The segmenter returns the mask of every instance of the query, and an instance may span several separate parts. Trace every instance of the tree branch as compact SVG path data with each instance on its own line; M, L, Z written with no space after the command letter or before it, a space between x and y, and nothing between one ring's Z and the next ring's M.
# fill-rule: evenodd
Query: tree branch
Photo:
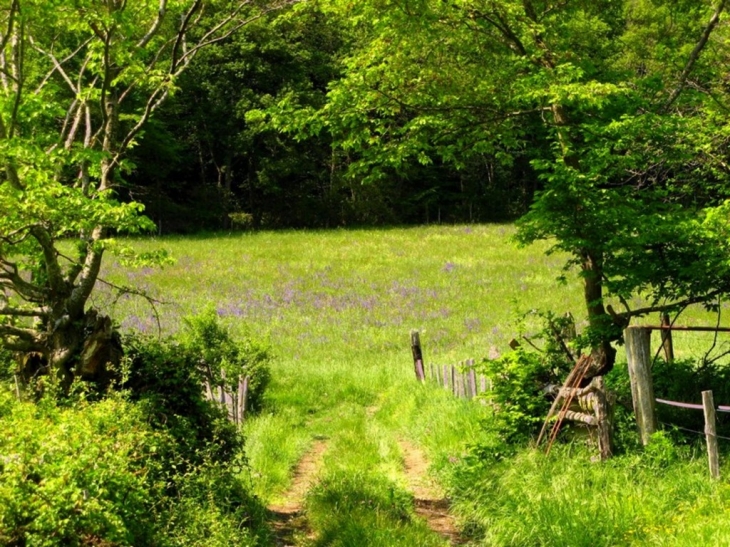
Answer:
M58 255L55 248L53 239L47 230L39 225L36 225L30 228L30 232L33 237L39 244L41 248L49 284L51 290L59 294L65 294L67 289L58 260Z
M0 315L18 317L35 317L44 318L49 316L49 311L46 307L30 308L20 308L9 306L0 306Z
M160 0L158 10L158 14L155 20L150 28L143 38L137 43L137 48L144 48L149 42L156 34L160 27L166 14L166 10L167 0Z
M725 7L727 0L720 0L718 5L710 20L706 26L697 44L691 53L679 78L677 85L670 95L663 108L666 112L677 99L683 90L687 80L695 64L706 44L712 32L719 22L721 14Z
M646 307L615 314L615 318L620 318L625 320L646 315L650 313L669 311L695 304L707 302L724 293L726 291L718 289L701 296L690 297L683 300L667 304Z
M13 337L26 342L39 345L41 342L40 337L36 331L31 329L27 329L11 325L4 324L0 324L0 337Z

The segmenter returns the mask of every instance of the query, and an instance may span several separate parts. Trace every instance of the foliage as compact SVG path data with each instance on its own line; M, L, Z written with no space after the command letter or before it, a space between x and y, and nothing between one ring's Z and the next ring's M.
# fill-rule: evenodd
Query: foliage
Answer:
M128 180L137 188L150 213L165 231L236 228L236 220L250 215L251 226L292 226L337 224L341 205L349 189L338 174L343 159L333 152L327 137L314 137L301 141L284 137L273 128L261 122L256 113L279 100L315 107L321 106L328 83L338 76L336 59L345 41L339 20L324 13L316 1L301 3L253 22L234 36L211 47L199 56L179 83L179 92L163 109L153 128L140 139L140 146L134 153L136 168ZM163 168L158 161L161 156L167 158Z
M66 398L63 407L47 396L37 404L16 402L13 394L3 386L0 401L0 543L10 545L81 545L96 544L168 546L198 546L252 545L254 533L260 533L264 514L243 480L248 463L241 456L242 437L217 405L204 397L203 374L197 361L173 341L129 337L125 340L126 355L121 380L124 392L112 391L96 402L86 396Z
M219 406L205 397L203 385L205 376L196 359L172 340L160 340L148 337L130 335L125 338L125 350L126 380L121 386L129 392L131 399L147 412L150 423L157 428L167 431L176 441L168 447L171 452L163 456L177 467L200 463L209 457L214 462L231 460L242 445L242 440Z
M0 542L6 545L86 545L100 540L119 545L155 545L155 500L161 496L162 484L149 479L150 475L159 475L162 463L153 456L158 448L170 441L164 433L153 429L147 424L141 410L119 399L109 399L100 403L78 405L74 408L59 409L47 404L38 406L27 403L9 404L7 400L11 395L3 390L0 450Z
M524 340L535 348L531 350L522 345L493 359L485 358L476 369L487 377L491 387L483 396L492 409L494 415L492 419L486 420L487 426L499 432L504 442L511 443L527 440L535 435L546 418L552 399L545 390L561 385L573 364L566 352L577 353L583 340L575 338L575 327L572 316L557 317L550 313L540 314L533 310L520 319L521 324L531 316L538 316L542 326L540 330L528 338L523 336ZM543 348L537 349L537 344L541 344Z
M546 385L557 381L561 378L545 359L533 352L519 348L493 360L486 359L478 368L485 373L491 382L493 387L485 397L494 410L494 420L488 422L489 426L497 428L508 442L529 439L544 421L550 406L550 401L543 391Z
M270 379L270 371L268 365L271 358L269 346L250 336L235 341L229 331L221 322L215 309L209 306L206 310L195 316L190 316L184 319L185 326L179 335L182 347L190 354L202 372L204 378L214 385L227 385L232 389L237 389L241 378L249 377L248 390L249 388L248 403L253 410L260 408L262 397Z
M134 200L120 201L117 193L131 167L127 156L150 117L176 89L179 78L200 51L225 38L264 13L285 6L290 0L263 2L255 7L244 1L146 0L130 7L126 2L82 2L59 0L49 10L47 1L15 0L0 14L0 255L0 340L13 350L36 355L38 366L67 390L75 378L99 379L106 363L119 361L111 320L98 316L87 306L97 283L104 252L118 250L125 260L149 265L165 260L161 254L132 257L109 238L116 233L139 233L155 227L142 213L144 207ZM38 370L23 370L23 378L34 376ZM71 240L69 252L62 240Z

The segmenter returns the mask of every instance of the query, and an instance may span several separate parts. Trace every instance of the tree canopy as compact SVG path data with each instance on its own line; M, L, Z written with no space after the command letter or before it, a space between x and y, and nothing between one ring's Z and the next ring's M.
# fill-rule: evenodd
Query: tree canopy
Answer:
M0 14L0 249L0 335L8 348L37 356L33 364L25 362L28 377L48 366L66 387L76 376L95 375L115 353L112 323L86 307L97 280L105 250L115 250L128 259L153 261L161 256L133 257L109 237L115 233L131 233L154 227L138 202L118 200L118 191L131 167L125 155L135 144L150 117L177 87L179 77L202 50L228 38L246 24L290 2L272 2L257 6L247 1L164 0L139 2L132 5L123 0L93 1L56 1L14 0Z

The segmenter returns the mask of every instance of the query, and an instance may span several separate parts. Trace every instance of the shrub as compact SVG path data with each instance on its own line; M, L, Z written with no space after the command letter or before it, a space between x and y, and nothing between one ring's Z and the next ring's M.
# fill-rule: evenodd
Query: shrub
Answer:
M255 410L260 409L264 392L270 380L269 362L270 358L270 351L267 345L249 336L241 340L234 340L229 331L220 321L215 310L210 307L198 315L186 317L184 321L184 328L179 337L181 346L195 359L202 372L212 385L228 384L232 389L238 385L239 377L249 376L248 393L248 404L250 409Z
M160 461L153 457L157 447L167 442L164 432L156 431L146 423L139 408L117 397L96 403L79 403L73 408L61 408L45 402L38 404L13 402L11 393L0 393L2 418L0 426L0 545L39 546L108 544L113 545L156 545L153 514L161 485L149 480L150 475L159 474Z
M242 437L217 405L203 397L202 374L196 360L171 340L131 337L127 339L121 392L109 392L101 401L81 395L60 400L48 396L35 403L16 401L7 381L0 388L0 545L19 546L143 545L153 547L248 545L255 543L252 529L262 528L263 510L243 480L246 462L241 459Z
M487 422L496 428L506 442L514 442L523 441L536 434L546 417L552 402L543 391L547 385L561 383L564 375L563 369L556 367L554 361L545 354L529 352L519 347L497 359L487 359L480 365L481 370L492 381L492 389L485 393L485 397L494 410L494 419Z
M150 423L169 432L175 441L170 447L171 453L164 456L171 461L199 463L205 454L216 461L224 461L231 458L241 446L242 439L219 405L205 397L203 387L204 375L195 357L182 346L171 339L158 340L154 338L132 335L125 338L125 381L123 385L132 400L138 402L145 412Z

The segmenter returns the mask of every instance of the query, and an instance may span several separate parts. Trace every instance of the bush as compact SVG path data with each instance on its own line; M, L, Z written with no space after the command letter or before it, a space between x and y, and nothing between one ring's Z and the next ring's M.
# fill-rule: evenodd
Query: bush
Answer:
M117 397L96 403L79 403L73 408L60 408L46 402L37 405L30 403L13 403L11 393L4 392L0 394L2 418L0 426L0 544L14 546L105 545L155 545L155 502L161 495L161 485L147 479L152 475L159 475L161 462L153 457L158 447L169 442L164 432L157 431L146 423L141 409Z
M561 384L565 372L546 354L539 354L519 347L515 350L507 353L497 359L485 359L479 369L492 381L492 389L485 393L485 397L494 410L494 419L487 422L499 432L505 442L512 443L526 440L536 434L543 423L551 405L551 400L544 394L544 389L548 384Z
M152 337L128 336L125 340L125 370L126 379L123 385L132 400L138 402L145 412L150 423L156 427L168 431L175 441L170 448L172 452L164 456L171 461L200 464L204 455L216 461L227 461L242 447L242 439L219 405L205 397L203 388L204 376L196 358L182 346L171 339L158 340Z
M263 509L244 482L246 462L242 460L242 437L217 404L205 399L202 386L203 374L195 357L174 341L128 337L122 374L122 392L109 392L100 401L80 395L60 401L48 396L35 403L16 401L7 381L0 389L0 545L21 546L144 545L154 547L248 545L254 544L253 531L263 527Z
M0 351L0 544L14 547L29 546L137 545L167 547L249 545L256 543L255 530L263 527L264 510L243 481L246 464L242 455L243 438L220 405L205 398L203 381L250 375L253 401L257 404L268 381L268 349L252 340L235 343L213 314L208 312L187 320L187 328L180 340L130 336L124 340L125 356L110 390L79 381L68 396L58 398L47 394L35 402L18 402L12 390L12 368L9 356Z
M239 377L249 376L248 391L248 404L251 411L260 409L264 392L270 380L269 362L270 358L270 351L267 345L249 336L241 340L234 340L226 327L222 325L215 310L210 306L200 314L185 318L183 331L179 336L180 344L197 363L205 377L213 385L227 385L234 389L238 386Z

